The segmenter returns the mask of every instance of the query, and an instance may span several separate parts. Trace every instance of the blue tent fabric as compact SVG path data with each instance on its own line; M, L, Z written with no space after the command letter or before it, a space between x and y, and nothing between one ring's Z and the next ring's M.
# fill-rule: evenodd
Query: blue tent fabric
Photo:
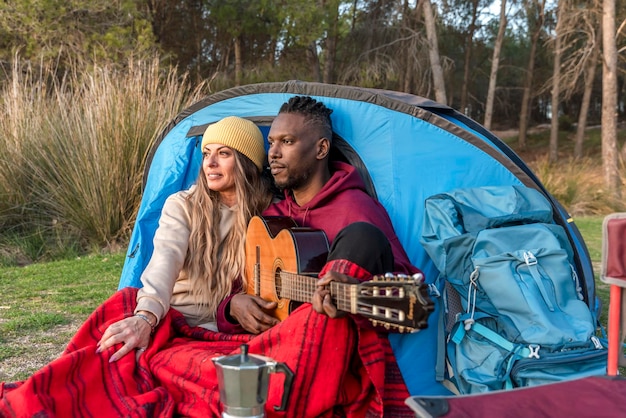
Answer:
M566 229L576 253L577 273L585 284L586 298L593 310L598 308L595 293L593 270L587 250L578 230L563 207L548 193L533 173L509 147L479 124L448 107L420 97L404 93L354 87L292 81L276 83L264 83L238 87L213 94L186 109L171 122L156 142L146 165L143 195L118 288L141 285L140 276L152 253L152 240L164 201L170 194L189 187L196 179L200 165L199 144L204 127L226 116L235 115L255 121L266 137L272 120L282 104L295 95L309 95L325 103L333 112L331 116L335 134L349 146L348 160L363 172L376 197L388 211L396 232L412 263L424 271L427 282L432 283L439 273L419 242L426 197L463 187L522 185L536 189L547 197L554 209L554 221ZM392 334L390 340L411 395L441 395L449 392L435 380L436 332L439 303L429 319L429 328L414 334Z

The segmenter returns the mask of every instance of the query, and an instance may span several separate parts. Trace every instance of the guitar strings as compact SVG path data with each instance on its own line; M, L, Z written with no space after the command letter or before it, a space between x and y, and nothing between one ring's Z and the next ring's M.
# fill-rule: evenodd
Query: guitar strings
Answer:
M317 287L316 283L319 278L290 272L282 270L278 272L273 270L262 269L258 271L260 284L255 282L254 276L250 280L252 286L256 285L266 289L261 283L267 285L269 281L270 286L280 298L293 299L300 301L309 301ZM360 284L354 283L330 282L331 294L338 304L341 303L348 305L348 311L352 303L356 303L355 297L358 295L352 292L353 288ZM380 282L379 286L369 288L370 292L366 296L383 297L389 298L392 297L405 298L404 293L400 287L397 287L390 283ZM359 300L359 306L371 307L376 306ZM296 296L289 297L288 294Z
M289 299L301 302L310 302L317 285L318 278L285 271L274 271L263 269L257 270L259 282L254 276L248 280L254 289L257 284L259 293L265 293L267 286L262 286L269 283L272 291L278 299ZM397 309L386 307L381 307L375 304L366 303L361 299L357 299L357 294L351 291L357 283L330 282L331 294L339 310L371 315L372 320L386 321L395 320L395 322L387 322L387 325L403 327L409 329L413 327L397 324L405 321L405 313ZM389 283L380 282L380 289L391 289L392 295L385 292L378 294L371 293L367 296L392 297L399 297L397 288ZM287 282L287 286L283 286L283 282Z
M317 287L316 283L318 278L285 271L276 272L268 270L260 270L260 282L264 284L270 283L272 288L280 298L295 299L302 301L311 302L310 298L313 294ZM351 284L336 282L330 282L331 292L331 296L339 303L349 306L353 299L350 287L357 284ZM254 287L254 277L249 280L249 284ZM285 296L289 292L294 297ZM305 300L295 297L299 296ZM259 284L260 288L264 286Z

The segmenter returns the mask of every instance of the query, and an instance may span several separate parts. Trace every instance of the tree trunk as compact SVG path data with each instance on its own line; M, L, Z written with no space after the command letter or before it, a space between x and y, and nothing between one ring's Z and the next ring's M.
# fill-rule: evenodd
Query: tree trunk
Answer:
M535 24L531 39L531 44L528 63L523 91L523 95L520 113L519 128L519 136L518 140L520 149L525 149L526 147L527 132L529 120L529 113L530 103L532 98L531 91L534 75L535 58L539 36L542 30L544 20L545 0L535 0L537 4L539 16Z
M560 95L561 63L562 51L561 42L566 10L566 5L564 0L560 0L558 7L557 18L557 24L555 30L555 40L553 64L552 90L551 95L551 127L549 147L549 161L554 162L558 161L558 147L559 119Z
M497 84L497 76L499 65L499 59L507 23L506 8L506 0L501 0L500 17L499 30L496 39L492 59L488 90L486 102L484 125L489 131L491 128L494 102L495 98L495 92Z
M411 77L411 71L410 58L411 54L407 53L401 57L402 67L400 74L401 74L401 91L405 92L410 93ZM404 0L403 4L402 33L408 33L411 26L412 28L411 15L411 11L408 0ZM411 43L407 41L407 48Z
M585 74L585 85L581 104L580 113L578 118L577 129L575 137L575 144L574 157L578 159L582 158L583 154L583 149L584 137L587 123L587 119L593 87L593 83L595 78L595 74L599 52L599 46L595 45L593 49L587 66L587 70Z
M276 57L277 41L275 37L274 36L270 42L270 46L268 56L268 61L271 67L274 68L276 63Z
M529 112L531 97L531 91L534 74L534 66L536 47L536 41L533 41L531 45L530 56L526 73L526 77L524 82L522 102L521 104L519 124L519 132L518 145L520 149L524 150L526 146L527 133L529 120Z
M317 43L314 41L312 41L307 49L309 61L309 63L313 71L314 80L318 82L322 82L322 76L320 66L319 57L317 51Z
M431 70L433 74L433 80L435 96L436 101L442 104L447 104L444 76L440 60L437 35L436 30L435 20L430 0L423 0L423 10L427 35Z
M468 90L469 86L471 62L473 45L473 40L476 29L476 24L478 12L478 0L471 0L472 8L472 17L466 37L465 42L464 65L463 83L461 90L461 96L460 111L470 116L472 112L468 108Z
M240 86L242 78L242 61L241 40L239 36L234 38L235 67L235 86Z
M334 83L334 73L336 53L339 12L339 1L331 1L328 6L328 27L325 45L325 56L323 78L323 82L330 84Z
M615 35L615 0L603 0L602 29L603 48L602 103L602 126L601 130L603 167L605 182L608 191L614 194L617 199L621 195L619 185L618 158L617 149L617 116L616 112L617 106L617 55Z

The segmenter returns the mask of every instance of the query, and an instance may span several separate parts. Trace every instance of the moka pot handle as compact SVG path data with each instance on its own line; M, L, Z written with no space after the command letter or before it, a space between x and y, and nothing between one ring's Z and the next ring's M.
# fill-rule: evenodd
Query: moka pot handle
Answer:
M284 387L284 391L281 402L281 406L274 406L274 411L285 411L287 407L289 399L294 375L287 365L283 363L276 363L275 368L275 372L279 373L283 373L285 376Z

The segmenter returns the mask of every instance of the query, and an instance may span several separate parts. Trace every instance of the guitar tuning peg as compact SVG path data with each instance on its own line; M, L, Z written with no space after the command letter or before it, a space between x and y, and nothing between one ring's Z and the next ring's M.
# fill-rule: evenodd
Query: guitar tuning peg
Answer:
M422 283L424 280L424 275L420 272L418 273L413 274L412 278L418 283Z

